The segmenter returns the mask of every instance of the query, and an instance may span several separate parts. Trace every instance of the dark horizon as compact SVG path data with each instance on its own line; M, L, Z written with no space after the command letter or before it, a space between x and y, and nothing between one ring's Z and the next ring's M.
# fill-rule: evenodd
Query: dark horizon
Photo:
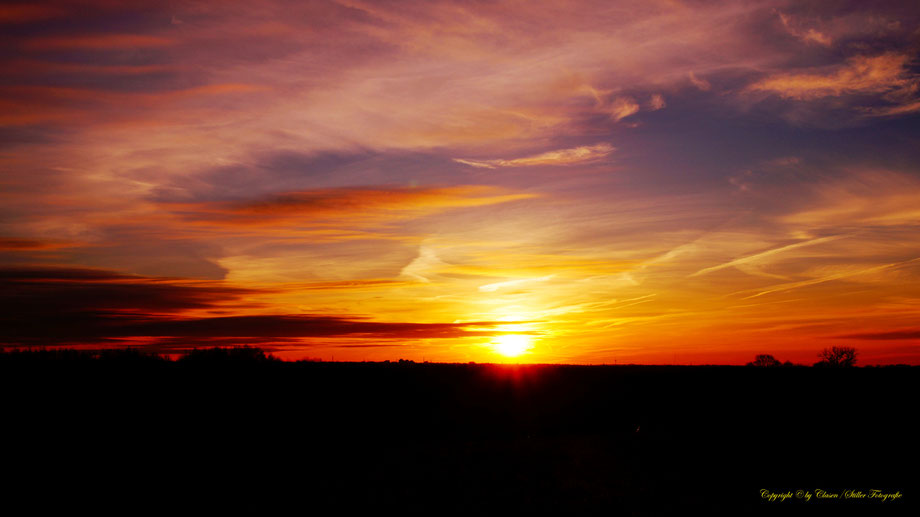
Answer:
M773 365L759 365L752 361L742 364L730 364L708 363L697 364L687 363L608 363L551 363L479 362L475 361L459 362L416 360L405 358L378 360L342 360L305 357L288 359L274 355L275 349L249 345L228 345L183 347L179 344L169 348L156 348L148 346L121 347L113 346L102 348L92 347L25 345L0 345L0 358L7 354L33 355L37 357L47 356L50 360L76 358L118 358L125 355L160 358L170 361L176 361L194 355L205 357L211 352L226 353L232 357L235 352L244 352L236 356L235 360L290 363L397 364L473 365L511 367L565 367L569 366L602 367L613 366L652 367L737 367L766 369L795 367L838 368L859 368L914 367L919 366L902 363L878 364L860 364L857 350L855 363L846 365L823 365L824 359L811 364L795 363L788 361L779 361ZM764 355L773 356L769 354L758 354L758 358Z
M0 354L0 390L9 395L4 403L4 506L34 510L173 511L178 507L214 512L247 510L269 515L303 511L404 511L476 513L550 511L557 513L656 516L699 511L711 515L843 514L908 515L915 508L918 422L912 412L917 376L915 367L838 368L642 365L535 365L419 363L289 362L268 359L256 349L198 350L182 361L167 361L135 352L116 351L101 359L88 359L85 352L17 354ZM891 500L769 500L769 494L880 490Z

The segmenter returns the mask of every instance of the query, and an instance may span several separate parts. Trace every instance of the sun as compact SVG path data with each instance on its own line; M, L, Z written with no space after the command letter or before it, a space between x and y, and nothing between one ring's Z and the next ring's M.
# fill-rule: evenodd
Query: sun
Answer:
M507 357L516 357L528 351L532 346L532 337L524 334L505 334L494 337L493 347L496 352Z

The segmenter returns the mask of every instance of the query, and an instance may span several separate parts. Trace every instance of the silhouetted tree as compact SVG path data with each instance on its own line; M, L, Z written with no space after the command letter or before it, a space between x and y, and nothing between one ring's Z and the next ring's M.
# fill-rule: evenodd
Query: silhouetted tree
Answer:
M770 367L781 366L782 363L773 356L769 354L760 354L756 356L754 361L747 363L748 366L765 367Z
M823 359L813 366L850 367L855 366L857 352L855 348L851 347L839 347L835 346L824 350L818 355Z

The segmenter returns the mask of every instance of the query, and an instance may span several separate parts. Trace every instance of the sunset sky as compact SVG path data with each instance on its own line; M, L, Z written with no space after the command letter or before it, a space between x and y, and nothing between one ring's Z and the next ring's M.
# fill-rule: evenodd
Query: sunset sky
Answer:
M469 2L407 1L168 1L164 2L76 1L0 4L0 339L3 345L146 346L162 351L223 344L257 344L284 358L504 362L742 364L761 352L809 365L826 346L856 346L860 364L920 363L920 6L913 2L661 1L652 0Z

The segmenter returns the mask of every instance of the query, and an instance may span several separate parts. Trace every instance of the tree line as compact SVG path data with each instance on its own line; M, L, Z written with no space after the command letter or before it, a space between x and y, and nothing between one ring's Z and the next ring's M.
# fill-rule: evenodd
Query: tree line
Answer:
M821 359L812 365L816 367L854 367L857 359L857 350L852 347L841 347L835 346L830 348L826 348L817 355ZM772 355L768 354L760 354L756 356L754 361L747 363L747 366L764 367L793 366L790 361L781 362Z

